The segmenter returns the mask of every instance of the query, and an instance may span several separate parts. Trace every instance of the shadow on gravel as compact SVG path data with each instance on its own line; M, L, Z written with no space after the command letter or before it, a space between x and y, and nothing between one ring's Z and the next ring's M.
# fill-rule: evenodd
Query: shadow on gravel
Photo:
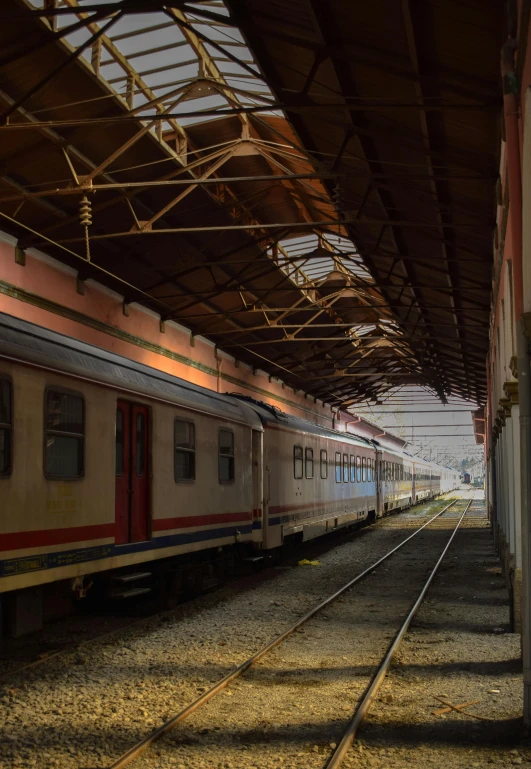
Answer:
M368 741L377 740L379 746L386 744L393 747L426 746L433 748L437 746L460 746L474 748L489 746L504 748L519 745L525 735L522 719L518 717L488 721L477 721L471 718L457 716L454 720L448 717L443 721L436 721L423 724L406 722L398 720L386 719L385 726L367 721L363 727L363 738Z
M458 719L429 723L420 728L418 722L413 724L398 720L387 719L384 726L366 721L360 734L365 744L375 741L380 746L404 747L426 745L432 747L450 745L474 748L479 746L505 747L519 744L523 735L521 718L484 722L474 722L469 719ZM295 751L308 744L322 744L341 737L348 719L342 716L332 719L299 722L295 728L289 724L289 716L277 716L278 721L274 725L265 721L262 728L249 729L213 723L209 729L192 730L186 724L173 730L162 740L155 744L161 749L196 746L235 746L257 744L291 746ZM126 729L103 725L91 729L86 726L70 730L33 729L28 736L45 751L63 748L64 753L74 760L79 769L101 769L109 764L108 756L117 754L121 750L126 750L149 732L151 728L135 726ZM23 761L25 751L18 750L19 756ZM65 742L74 748L65 750ZM280 718L286 719L284 723L277 723ZM99 745L99 750L94 750L95 745Z
M492 622L487 624L479 624L473 621L461 620L450 621L446 618L444 621L436 620L432 622L425 620L414 621L411 625L411 629L420 630L432 631L436 632L457 630L457 631L483 635L503 635L510 634L510 627L508 623L496 625ZM494 603L489 602L488 606L498 605L504 607L507 605L507 600ZM463 605L465 610L469 602Z
M490 676L494 680L508 674L514 676L521 675L522 671L522 665L520 657L511 659L490 661L477 661L461 660L453 662L437 663L404 664L400 663L393 668L393 673L400 675L414 674L429 677L435 674L450 674L462 672L469 672L480 675Z

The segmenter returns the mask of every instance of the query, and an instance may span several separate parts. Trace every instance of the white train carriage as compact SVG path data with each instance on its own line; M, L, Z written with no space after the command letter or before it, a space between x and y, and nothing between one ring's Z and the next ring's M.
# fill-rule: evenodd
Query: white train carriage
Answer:
M401 509L441 491L440 468L383 448L365 438L326 429L247 398L219 394L125 358L0 313L0 593L20 596L18 591L58 582L83 595L92 581L104 576L114 595L138 594L149 589L141 582L147 578L158 588L177 592L194 580L197 587L235 556L257 558L256 550L272 551L290 540L306 540Z
M425 500L430 499L439 493L437 490L438 487L434 479L432 484L432 464L424 460L415 459L413 462L413 503L415 504Z
M143 564L185 553L253 541L253 529L260 526L261 490L261 437L263 429L256 412L246 404L209 391L124 358L5 315L0 316L0 593L68 578L82 591L84 575Z
M378 451L379 465L379 474L381 505L381 514L387 514L388 512L400 510L411 506L413 498L413 460L408 455L386 449Z
M263 443L263 548L268 549L278 547L291 537L305 541L333 530L375 518L377 514L376 455L374 445L363 438L331 430L285 414L277 409L241 396L235 396L249 402L260 417L264 428Z

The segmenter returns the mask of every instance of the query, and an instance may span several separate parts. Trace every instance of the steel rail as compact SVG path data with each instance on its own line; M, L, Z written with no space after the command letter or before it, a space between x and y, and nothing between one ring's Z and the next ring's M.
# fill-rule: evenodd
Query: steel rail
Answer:
M330 758L325 765L325 769L336 769L341 766L356 735L358 729L369 710L386 676L395 653L400 645L431 584L473 500L471 498L458 521L448 541L415 602L385 656L369 688L357 709L345 732L341 741Z
M395 553L427 526L442 515L459 500L454 500L445 507L395 547L301 617L292 625L225 676L199 697L174 716L144 738L122 755L111 765L108 769L121 769L141 755L157 740L164 735L210 700L286 639L320 611L353 586L371 573L382 563Z

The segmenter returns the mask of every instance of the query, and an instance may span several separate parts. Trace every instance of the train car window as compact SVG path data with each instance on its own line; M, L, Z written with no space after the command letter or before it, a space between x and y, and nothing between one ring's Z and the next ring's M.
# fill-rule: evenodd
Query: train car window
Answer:
M13 399L12 394L12 385L10 380L2 378L0 381L0 477L6 477L10 475L12 467L12 434L13 412L12 403Z
M313 449L309 448L305 448L305 475L307 479L313 479L314 473L314 466Z
M367 478L366 459L364 456L362 459L362 482L366 482Z
M231 430L221 429L219 432L219 483L229 483L234 482L235 475L234 456L234 434Z
M336 451L335 456L335 477L336 483L341 483L341 453Z
M295 445L293 450L294 472L294 479L303 479L303 450L302 446Z
M195 451L195 427L194 423L178 419L174 419L174 478L175 482L186 482L195 481L196 474Z
M327 450L320 450L320 475L321 479L328 479L328 469Z
M362 457L358 456L356 457L356 461L357 473L356 471L357 482L361 482L362 478L361 472L361 458Z
M120 476L123 474L124 460L124 433L123 414L122 410L118 408L116 411L116 438L115 445L116 457L115 468L116 476Z
M83 477L84 467L84 435L85 429L84 400L81 396L61 391L47 390L45 397L45 474L47 478L62 479L74 479Z
M367 481L370 482L371 480L371 463L373 461L369 458L367 458Z
M349 480L349 461L348 456L347 454L343 454L343 482L348 484Z
M350 481L355 483L356 479L355 461L355 457L354 455L350 455Z

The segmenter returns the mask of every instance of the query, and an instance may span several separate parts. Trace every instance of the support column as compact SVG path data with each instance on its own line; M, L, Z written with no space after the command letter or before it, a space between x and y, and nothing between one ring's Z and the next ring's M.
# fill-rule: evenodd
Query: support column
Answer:
M496 438L494 434L492 438L490 463L491 469L490 473L491 483L492 523L492 530L495 548L498 552L499 542L499 520L498 509L497 486Z
M504 391L510 402L510 407L512 434L512 471L509 475L509 480L512 484L514 501L514 544L511 585L512 603L512 628L514 632L521 633L522 629L521 613L522 567L522 557L521 490L521 466L520 443L520 410L518 398L518 383L514 381L504 383Z
M524 330L525 314L519 321L517 325L518 373L518 393L520 408L520 442L521 464L521 504L522 516L521 520L522 536L522 647L524 690L524 722L527 727L531 726L531 564L530 560L531 552L531 385L530 381L531 377L529 347L529 343Z

